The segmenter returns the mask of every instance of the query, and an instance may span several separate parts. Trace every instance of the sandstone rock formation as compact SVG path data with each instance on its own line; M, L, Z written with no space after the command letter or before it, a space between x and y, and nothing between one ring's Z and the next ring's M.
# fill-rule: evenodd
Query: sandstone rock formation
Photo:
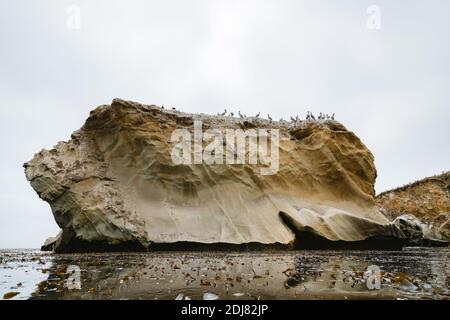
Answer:
M414 216L430 230L423 235L427 239L438 239L446 241L450 241L450 171L439 175L433 176L396 189L384 192L376 197L376 202L380 209L388 218L393 220L406 214Z
M69 142L60 142L50 150L42 150L24 165L27 178L39 196L50 204L54 218L63 231L53 245L56 251L110 250L166 248L163 245L178 244L181 249L193 244L249 245L308 246L306 242L349 243L405 236L377 209L374 200L374 185L376 174L373 156L356 135L336 121L303 121L293 128L286 122L275 122L254 118L245 119L199 114L188 114L149 105L115 99L111 105L103 105L92 111L82 128L72 134ZM271 175L261 175L261 165L241 164L226 165L192 164L176 165L170 156L174 145L170 137L175 129L185 128L192 132L194 121L203 121L203 129L220 129L276 128L280 130L278 173Z

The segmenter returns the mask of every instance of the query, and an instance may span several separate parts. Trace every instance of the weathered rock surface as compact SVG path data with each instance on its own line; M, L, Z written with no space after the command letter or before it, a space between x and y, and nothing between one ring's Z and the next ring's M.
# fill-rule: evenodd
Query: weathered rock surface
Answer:
M110 105L103 105L92 111L81 129L73 133L69 142L59 142L52 150L42 150L24 165L27 178L39 196L50 204L54 218L63 231L54 243L55 251L74 251L104 249L146 249L165 244L281 245L291 246L296 242L302 244L301 234L325 241L350 243L382 238L405 237L378 209L374 200L374 185L376 174L373 156L356 135L336 121L303 121L295 128L290 128L288 123L252 118L245 120L228 117L188 114L116 99ZM204 129L275 128L280 130L280 162L278 174L261 176L259 166L250 164L230 165L205 164L175 165L171 158L171 134L175 129L184 128L193 131L193 121L202 120Z
M424 234L424 239L434 239L450 241L450 171L446 173L423 179L396 189L384 192L376 197L376 202L380 209L388 218L393 220L406 215L411 215L420 221L429 231ZM406 220L411 221L411 217Z
M62 238L62 231L60 231L58 235L55 237L50 237L46 239L44 243L41 247L41 251L53 251L58 245Z
M408 240L408 245L425 246L447 246L447 242L440 239L440 234L437 234L430 226L426 224L421 222L418 218L410 214L404 214L394 219L393 223L397 228L401 230Z

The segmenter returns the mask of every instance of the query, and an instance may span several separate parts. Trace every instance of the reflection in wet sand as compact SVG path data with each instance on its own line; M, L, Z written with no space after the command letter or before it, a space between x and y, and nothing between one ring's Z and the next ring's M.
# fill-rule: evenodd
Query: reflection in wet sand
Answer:
M34 251L0 251L0 296L10 291L20 292L14 299L177 299L294 299L446 299L450 298L449 283L449 248L409 248L402 251L314 251L230 253L196 252L81 254L56 255ZM72 270L79 270L81 290L69 290L68 285L74 280ZM378 273L371 270L375 266Z

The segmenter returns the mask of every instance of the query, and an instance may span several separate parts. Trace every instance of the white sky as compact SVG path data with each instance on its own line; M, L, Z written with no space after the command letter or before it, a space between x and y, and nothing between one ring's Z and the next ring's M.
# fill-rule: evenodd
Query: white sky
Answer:
M190 112L216 113L227 107L248 114L269 113L276 119L298 114L304 116L306 111L336 113L338 119L357 134L375 155L378 172L377 192L450 169L450 150L448 141L450 134L449 80L450 76L450 1L430 1L270 0L202 0L136 1L88 0L84 1L20 0L0 0L0 144L2 152L0 160L0 247L39 247L47 236L55 235L58 229L47 204L40 200L25 179L22 165L41 149L51 147L58 141L69 139L71 132L81 127L90 110L117 97L152 104L162 104ZM381 11L381 30L371 30L366 26L368 5L378 5ZM67 29L67 6L77 4L81 11L81 30Z

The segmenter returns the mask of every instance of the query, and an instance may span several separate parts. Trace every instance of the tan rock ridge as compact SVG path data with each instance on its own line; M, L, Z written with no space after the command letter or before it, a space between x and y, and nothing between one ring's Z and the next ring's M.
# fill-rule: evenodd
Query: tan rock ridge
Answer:
M290 247L318 241L328 243L353 243L380 238L403 237L379 211L374 202L374 185L376 174L373 156L356 135L336 121L302 121L295 128L286 122L276 122L255 118L244 119L200 114L189 114L149 105L115 99L111 105L100 106L91 112L83 127L73 133L69 142L59 142L52 150L42 150L24 165L27 178L39 196L50 204L55 220L63 231L54 244L55 251L112 250L157 248L179 243L181 249L193 244L203 245L246 245ZM171 158L171 135L175 129L185 128L192 131L194 121L202 121L204 128L227 129L263 128L280 130L279 155L279 171L273 175L261 175L258 165L209 165L205 164L175 165Z
M402 215L412 215L430 227L434 238L450 241L450 172L444 172L444 173L423 179L396 189L390 190L379 194L376 198L376 202L382 212L390 219L395 219Z

